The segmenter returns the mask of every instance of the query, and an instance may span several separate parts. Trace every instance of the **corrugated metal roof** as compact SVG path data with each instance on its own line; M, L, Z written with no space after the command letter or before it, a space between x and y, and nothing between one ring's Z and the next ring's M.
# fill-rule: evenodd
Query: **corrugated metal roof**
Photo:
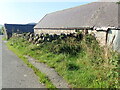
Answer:
M108 27L108 26L112 27L116 27L120 26L118 24L118 4L117 4L114 2L95 2L87 4L72 8L60 11L55 12L48 14L41 20L39 22L34 28L67 28L84 27L89 27L87 26L91 27L95 26L96 27Z
M22 32L20 33L25 32L23 33L28 32L34 32L34 29L33 29L35 25L34 23L34 25L30 24L5 24L4 26L7 32L11 33L14 32Z

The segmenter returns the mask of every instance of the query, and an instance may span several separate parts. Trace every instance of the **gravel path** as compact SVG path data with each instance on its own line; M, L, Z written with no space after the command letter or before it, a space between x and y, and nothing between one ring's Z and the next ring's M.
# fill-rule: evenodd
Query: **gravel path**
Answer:
M38 62L35 62L36 60L28 56L25 56L29 59L27 60L42 72L48 76L48 77L57 88L69 88L69 86L67 82L60 76L58 74L54 69L47 66L46 64Z
M2 88L45 88L45 86L39 83L38 78L34 73L32 69L27 67L27 65L21 60L12 52L9 50L8 49L3 41L2 46Z

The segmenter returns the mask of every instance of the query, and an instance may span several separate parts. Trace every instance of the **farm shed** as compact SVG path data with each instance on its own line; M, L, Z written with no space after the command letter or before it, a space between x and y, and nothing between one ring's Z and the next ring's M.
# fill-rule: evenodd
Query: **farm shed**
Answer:
M13 33L26 33L30 32L33 33L34 31L34 29L33 29L35 25L36 24L4 24L5 34L8 39L12 36Z
M119 52L120 52L120 30L110 30L109 29L108 34L107 38L108 36L107 41L107 45L111 47L111 45L113 49Z
M120 15L119 8L119 4L118 4L115 2L93 2L91 3L90 3L83 5L67 9L51 13L48 14L43 17L34 28L35 35L36 34L44 33L53 34L59 34L64 33L66 34L71 33L75 33L77 29L78 30L88 30L90 34L91 33L94 33L95 36L102 46L106 45L112 45L116 50L117 46L120 46L120 43L118 43L120 40L118 39L120 39L118 35L120 33L119 30L120 26L119 21ZM115 31L116 33L116 34L114 33ZM117 43L117 44L115 43L116 41ZM113 35L114 37L111 36Z

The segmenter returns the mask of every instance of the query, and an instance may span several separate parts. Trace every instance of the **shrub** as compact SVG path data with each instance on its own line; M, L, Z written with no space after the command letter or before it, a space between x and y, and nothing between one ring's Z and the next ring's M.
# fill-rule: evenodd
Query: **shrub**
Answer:
M66 66L68 70L73 71L74 70L78 70L79 68L80 67L73 63L68 63Z
M83 35L82 32L78 32L76 35L76 39L79 40L79 41L83 39Z
M54 44L52 49L54 53L63 53L72 55L76 55L80 50L80 44L77 43L77 41L75 41L75 38L66 38L65 40L61 40L57 41L59 40L53 41L54 43L52 44Z

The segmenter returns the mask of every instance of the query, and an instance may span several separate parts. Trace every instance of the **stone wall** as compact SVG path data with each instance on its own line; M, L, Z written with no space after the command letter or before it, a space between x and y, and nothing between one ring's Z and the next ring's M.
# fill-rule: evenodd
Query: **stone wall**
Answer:
M66 34L75 33L75 30L57 30L45 29L34 29L34 33L37 34L42 34L40 33L49 34L56 34L60 35L62 33Z
M109 31L105 30L97 30L99 31L95 30L88 30L88 33L94 35L98 41L101 46L105 46L107 44L109 46L110 46L110 42L111 44L113 37L114 39L114 35L117 35L118 32L118 30L107 30ZM61 33L68 34L72 33L76 33L76 31L74 30L58 30L44 29L35 29L34 32L36 34L42 34L40 33L47 34L51 34L51 35L55 34L60 35ZM115 47L120 45L116 44L115 45L115 41L116 39L115 39L113 43L114 48ZM120 37L117 36L115 37L118 38ZM81 31L85 31L83 30L78 30ZM117 39L117 41L117 42L120 40Z
M92 33L95 37L96 39L96 41L97 39L101 46L107 45L106 44L106 36L107 32L105 31L98 31L94 30L89 33Z
M93 30L91 33L94 33L94 35L99 42L101 46L105 46L106 45L114 50L118 51L119 53L120 51L120 30L110 30L104 31L106 30L100 31Z
M34 32L36 34L41 34L42 33L47 34L45 33L52 34L56 34L60 35L62 33L67 34L72 33L76 33L75 30L57 30L43 29L35 29ZM106 45L106 31L103 30L103 31L89 30L88 31L89 34L93 34L96 38L100 44L102 46ZM83 30L78 30L81 31L85 31Z
M9 39L12 35L12 33L7 32L7 31L4 26L4 34L6 39Z

